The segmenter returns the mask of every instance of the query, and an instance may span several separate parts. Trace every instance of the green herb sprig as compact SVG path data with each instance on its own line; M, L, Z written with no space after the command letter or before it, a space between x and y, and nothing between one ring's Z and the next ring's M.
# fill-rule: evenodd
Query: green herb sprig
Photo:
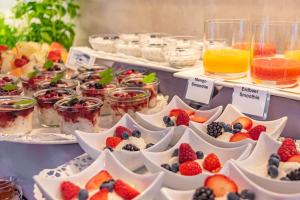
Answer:
M157 73L151 73L149 74L142 79L142 81L144 84L151 83L152 83L157 79L156 74Z
M99 77L100 77L99 83L102 85L106 85L111 83L114 77L114 73L112 68L107 68L107 69L99 73Z
M64 76L64 73L58 73L56 76L51 79L51 83L55 84L59 82Z
M36 77L40 74L40 71L38 70L34 70L34 71L27 73L27 77L30 79Z
M54 66L54 62L50 60L49 60L45 62L43 66L44 69L49 70L53 68Z
M16 108L21 107L28 105L33 104L36 102L34 99L25 99L18 101L14 102L13 106L16 107Z
M16 84L9 83L7 84L6 84L0 88L3 90L6 91L12 91L17 89L17 85Z

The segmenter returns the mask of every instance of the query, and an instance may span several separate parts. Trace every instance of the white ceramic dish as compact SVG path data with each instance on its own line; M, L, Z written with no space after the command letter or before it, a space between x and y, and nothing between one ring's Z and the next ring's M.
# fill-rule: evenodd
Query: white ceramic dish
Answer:
M117 126L123 126L128 128L131 130L137 129L141 132L141 136L147 143L151 143L156 144L144 151L150 151L157 152L166 150L170 143L173 137L173 129L167 129L159 131L150 131L142 127L132 118L126 113L120 120L120 121L111 128L103 132L97 133L87 133L79 131L76 131L75 135L76 135L78 142L84 151L90 155L94 160L102 153L105 146L106 138L114 135L115 130ZM131 170L135 170L143 166L143 161L141 151L133 152L128 151L124 150L114 150L113 153L120 162L124 164L127 168Z
M220 147L224 147L228 148L240 146L249 143L254 144L257 142L251 139L247 139L237 142L222 141L207 134L207 124L203 124L192 122L190 122L190 128L194 130L198 135L207 141L212 144ZM260 124L266 126L267 130L267 132L266 133L275 139L279 138L285 126L287 121L287 117L283 117L281 118L276 120L270 121L259 121L252 119L251 119L253 122L253 126ZM236 108L232 105L228 104L224 110L224 112L215 121L228 123L229 124L233 122L237 118L245 116L244 114L243 114Z
M258 141L253 151L250 156L246 159L242 161L237 161L235 162L242 172L247 176L254 182L268 190L279 193L290 194L300 193L299 189L300 187L300 181L282 181L274 179L264 176L264 174L267 174L267 164L269 157L272 153L277 153L277 150L281 144L281 143L275 140L268 135L263 133Z
M37 175L33 177L38 186L42 191L43 195L48 199L54 200L58 200L62 199L60 195L60 183L63 181L70 181L76 184L82 188L86 183L89 180L101 170L105 169L116 179L121 179L125 181L130 184L134 185L137 190L140 191L140 195L134 199L136 200L153 199L158 192L161 186L163 179L163 173L159 173L154 175L139 175L134 173L130 171L126 168L107 150L97 158L98 159L94 162L87 168L81 172L73 176L60 178L47 178Z
M216 147L208 143L193 132L190 128L186 128L185 132L175 146L168 150L163 152L148 152L144 151L142 152L144 159L145 164L148 170L152 173L163 171L165 174L164 185L171 188L184 190L197 188L199 185L199 181L203 175L212 174L205 171L201 174L194 176L185 176L176 174L165 169L160 166L161 164L166 163L171 157L175 149L179 147L181 143L189 143L194 150L199 150L203 151L204 155L211 153L215 153L219 158L222 164L225 165L228 160L232 159L241 160L246 158L250 153L252 148L252 144L247 144L239 147L233 148L224 148Z
M243 174L237 166L231 161L229 161L220 172L228 176L233 180L235 181L238 186L239 190L240 191L244 189L248 189L252 190L255 194L256 196L256 200L299 200L300 198L300 193L291 195L288 195L276 193L269 191L258 185L253 182ZM161 188L161 192L165 200L192 200L193 195L195 191L196 190L182 191L174 190L166 188ZM204 183L206 177L204 175L200 181L199 182L199 186L197 187L201 187Z

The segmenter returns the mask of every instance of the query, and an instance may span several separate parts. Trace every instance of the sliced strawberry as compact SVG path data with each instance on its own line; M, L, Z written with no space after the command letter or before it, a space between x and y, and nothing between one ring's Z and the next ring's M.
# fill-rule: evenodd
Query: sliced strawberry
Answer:
M218 157L213 153L211 153L207 155L204 160L203 164L203 168L207 170L207 171L214 172L218 172L221 168L221 163Z
M195 152L190 145L186 143L182 143L179 147L178 155L179 159L179 163L183 163L187 161L193 161L197 159L197 156Z
M238 191L238 187L236 183L228 177L224 175L220 174L216 174L209 177L205 180L204 186L210 188L214 193L216 197L222 197L226 194L232 192L237 193Z
M59 62L61 59L61 51L59 50L53 50L49 52L47 58L47 59L52 61L55 62Z
M180 113L185 112L187 112L185 110L181 109L172 109L169 114L169 117L176 117L177 118Z
M176 119L176 125L178 126L182 125L189 126L189 119L190 121L188 114L186 112L183 112L179 113L179 114Z
M126 183L119 179L117 181L116 179L114 186L114 190L118 195L124 199L129 200L133 199L134 198L140 194L137 190Z
M106 189L102 189L93 195L90 199L91 200L108 200L108 198L109 190L105 188Z
M239 118L232 122L232 126L233 125L237 123L241 123L243 125L243 129L250 130L253 124L252 120L246 117L239 117Z
M119 137L107 137L106 140L106 146L109 147L114 148L123 140Z
M76 197L77 197L78 194L80 190L80 187L79 187L71 182L67 181L65 181L61 183L60 187L61 195L63 199L64 200L71 200Z
M191 110L183 110L190 116L196 115L195 114L195 112Z
M248 138L251 139L250 135L248 133L240 132L239 133L233 134L230 139L229 142L236 142L244 140Z
M207 121L208 119L207 118L196 115L192 115L191 117L190 115L190 120L191 120L198 123L203 123Z
M115 135L118 137L122 138L122 133L127 132L129 135L130 137L132 134L132 132L127 128L123 126L120 126L116 127L115 131Z
M295 155L291 157L286 161L288 162L296 162L300 163L300 154L296 154L298 155Z
M180 163L179 170L182 175L188 176L192 176L197 175L201 173L202 173L202 171L201 167L197 162L193 161L188 161L186 162L185 162L181 164Z
M253 140L258 140L261 133L266 131L266 127L262 125L258 125L254 127L249 130L248 133Z
M99 189L99 188L103 182L107 181L113 178L112 177L106 170L103 170L98 173L98 174L93 177L86 183L85 188L90 191L91 190Z

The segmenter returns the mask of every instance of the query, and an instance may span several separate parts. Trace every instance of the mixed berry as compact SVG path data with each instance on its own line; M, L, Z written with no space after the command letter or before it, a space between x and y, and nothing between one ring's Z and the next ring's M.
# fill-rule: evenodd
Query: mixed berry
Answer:
M76 90L77 85L78 87L78 82L75 80L66 79L62 79L57 81L47 80L40 83L40 88L42 89L59 88L66 88Z
M200 123L203 123L207 121L207 118L201 116L195 115L197 114L193 111L180 109L175 108L170 111L168 115L163 117L163 121L166 127L176 126L183 125L189 126L189 122L192 121Z
M124 78L139 76L143 75L143 73L133 69L129 69L127 70L121 71L121 72L117 74L117 81L120 83L124 80L126 79Z
M99 73L93 72L84 72L86 73L79 74L77 77L81 84L91 81L100 80L100 78Z
M8 84L17 84L18 82L17 78L13 76L7 75L0 75L0 86Z
M94 97L99 98L103 101L105 100L107 95L109 91L115 89L117 86L114 84L108 84L104 85L100 83L97 81L92 81L85 83L81 85L81 91L83 96Z

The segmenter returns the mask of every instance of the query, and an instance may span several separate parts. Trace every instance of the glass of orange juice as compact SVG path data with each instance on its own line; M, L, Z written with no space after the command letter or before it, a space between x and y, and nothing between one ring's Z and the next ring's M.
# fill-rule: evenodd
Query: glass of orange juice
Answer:
M205 74L209 75L216 76L226 79L233 79L240 78L246 75L250 65L250 39L251 35L250 30L250 21L243 19L214 19L205 21L204 34L204 42L203 61L205 72Z
M254 83L277 87L281 88L290 87L297 85L300 74L300 24L296 22L278 21L262 21L254 23L254 28L252 44L252 54L253 58L251 61L251 78Z

